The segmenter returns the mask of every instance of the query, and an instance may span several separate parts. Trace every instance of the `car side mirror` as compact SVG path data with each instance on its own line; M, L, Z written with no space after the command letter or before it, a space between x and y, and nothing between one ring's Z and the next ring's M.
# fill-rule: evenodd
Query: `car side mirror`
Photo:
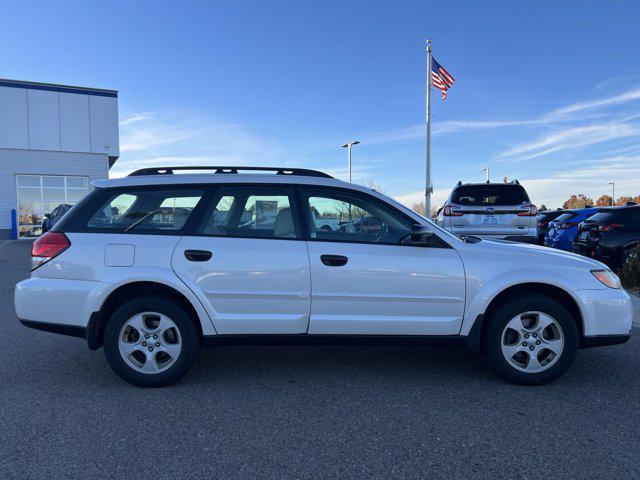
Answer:
M413 225L411 232L411 243L417 245L423 245L427 244L434 235L433 231L429 227L422 225Z
M51 213L45 213L44 215L45 217L50 219L51 217Z

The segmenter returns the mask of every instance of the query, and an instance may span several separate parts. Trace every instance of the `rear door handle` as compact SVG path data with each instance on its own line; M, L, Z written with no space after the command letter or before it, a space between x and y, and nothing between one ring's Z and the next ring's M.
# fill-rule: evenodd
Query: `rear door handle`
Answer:
M201 262L208 261L212 256L212 252L204 250L184 250L184 254L187 260L197 262Z
M348 261L348 257L339 255L334 255L324 254L326 255L321 255L320 259L321 259L322 263L327 266L331 266L335 267L342 266L346 265Z

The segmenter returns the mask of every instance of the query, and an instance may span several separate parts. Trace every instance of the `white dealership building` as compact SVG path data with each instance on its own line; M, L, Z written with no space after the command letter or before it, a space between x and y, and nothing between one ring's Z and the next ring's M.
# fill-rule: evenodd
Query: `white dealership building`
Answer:
M74 204L86 194L90 187L89 182L96 179L107 178L109 169L119 157L118 91L110 90L0 79L0 239L10 238L13 234L23 238L38 236L44 216L60 204Z

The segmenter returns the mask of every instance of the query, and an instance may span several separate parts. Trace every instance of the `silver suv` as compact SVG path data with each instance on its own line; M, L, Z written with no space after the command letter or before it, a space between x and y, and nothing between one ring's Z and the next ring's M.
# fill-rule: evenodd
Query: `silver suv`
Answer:
M492 183L466 184L458 183L443 206L437 213L436 223L456 235L472 235L487 238L496 238L531 243L536 243L537 239L536 206L532 204L526 191L517 180L509 183Z

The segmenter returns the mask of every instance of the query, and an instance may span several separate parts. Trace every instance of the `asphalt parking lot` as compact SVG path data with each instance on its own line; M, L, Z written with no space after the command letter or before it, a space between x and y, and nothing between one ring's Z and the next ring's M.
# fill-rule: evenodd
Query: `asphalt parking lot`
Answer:
M178 384L163 389L143 390L124 384L110 370L101 351L91 352L81 340L28 329L18 324L13 307L13 284L28 275L28 242L11 242L0 247L0 479L83 478L502 478L636 478L640 477L640 329L626 345L582 351L570 372L558 382L542 387L519 387L502 382L476 356L459 347L234 347L207 348L191 373Z

